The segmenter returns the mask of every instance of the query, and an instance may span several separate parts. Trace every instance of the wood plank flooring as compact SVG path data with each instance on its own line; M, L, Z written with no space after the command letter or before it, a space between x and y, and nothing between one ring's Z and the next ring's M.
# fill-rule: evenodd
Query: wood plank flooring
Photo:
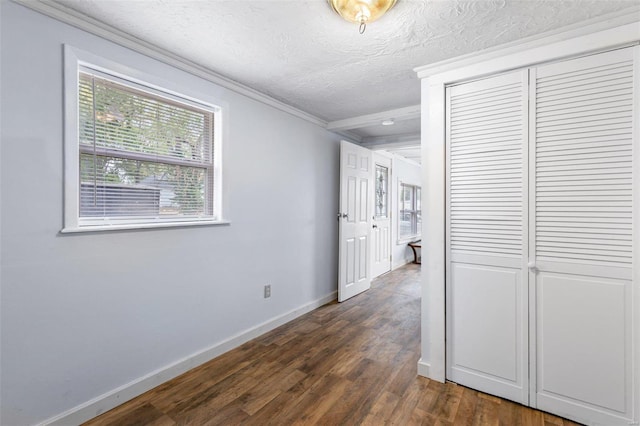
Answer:
M417 362L419 358L420 300L419 265L410 264L373 281L372 289L343 303L328 304L178 377L90 421L85 425L310 425L314 424L329 425L509 425L567 426L575 423L451 383L443 384L417 376Z

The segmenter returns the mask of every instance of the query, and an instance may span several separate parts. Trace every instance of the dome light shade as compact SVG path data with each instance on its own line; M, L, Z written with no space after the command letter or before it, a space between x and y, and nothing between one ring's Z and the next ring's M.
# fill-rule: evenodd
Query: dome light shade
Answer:
M367 24L380 18L385 13L395 5L396 0L327 0L334 11L347 21L360 24L360 33L363 33Z

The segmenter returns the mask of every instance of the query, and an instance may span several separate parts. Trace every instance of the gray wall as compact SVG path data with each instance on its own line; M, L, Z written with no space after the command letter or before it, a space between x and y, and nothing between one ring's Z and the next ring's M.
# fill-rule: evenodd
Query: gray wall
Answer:
M15 4L1 0L1 317L2 425L22 425L42 421L280 315L331 294L337 287L337 229L339 158L338 137L317 126ZM230 226L161 229L61 236L63 205L62 157L63 153L63 43L147 70L201 94L204 100L227 103L230 115L228 137L225 143ZM262 286L272 283L272 299L262 299Z

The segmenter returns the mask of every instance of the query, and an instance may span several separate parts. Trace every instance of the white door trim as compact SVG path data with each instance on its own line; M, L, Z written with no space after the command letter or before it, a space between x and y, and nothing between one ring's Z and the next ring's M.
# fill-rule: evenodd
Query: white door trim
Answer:
M632 290L635 296L632 301L635 307L635 318L632 320L634 349L633 358L635 362L632 368L634 372L634 378L636 385L633 396L635 403L633 408L634 412L634 419L636 423L640 423L640 308L640 214L640 196L635 196L633 200L633 211L637 213L633 217L633 227L634 231L633 240L633 246L635 249L633 260L634 267L632 279L635 284ZM638 119L638 113L640 113L640 46L636 46L634 50L634 67L635 71L633 103L633 110L636 111L636 119L633 124L633 137L634 143L633 162L636 166L634 171L633 184L637 194L640 187L640 174L637 165L640 165L640 119Z

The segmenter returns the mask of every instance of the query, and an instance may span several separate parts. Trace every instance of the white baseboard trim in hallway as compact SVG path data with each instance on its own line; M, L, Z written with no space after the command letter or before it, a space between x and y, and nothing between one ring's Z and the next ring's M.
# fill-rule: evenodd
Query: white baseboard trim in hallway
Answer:
M121 404L134 398L206 362L288 322L296 318L335 300L338 292L333 292L328 295L262 323L221 342L188 356L110 391L62 413L43 421L41 425L61 425L80 424L116 407Z
M430 363L425 362L420 358L417 364L417 373L419 376L426 377L428 378L429 376L430 367Z
M390 272L394 271L400 268L409 264L413 264L413 259L405 259L405 262L394 265L392 265Z

